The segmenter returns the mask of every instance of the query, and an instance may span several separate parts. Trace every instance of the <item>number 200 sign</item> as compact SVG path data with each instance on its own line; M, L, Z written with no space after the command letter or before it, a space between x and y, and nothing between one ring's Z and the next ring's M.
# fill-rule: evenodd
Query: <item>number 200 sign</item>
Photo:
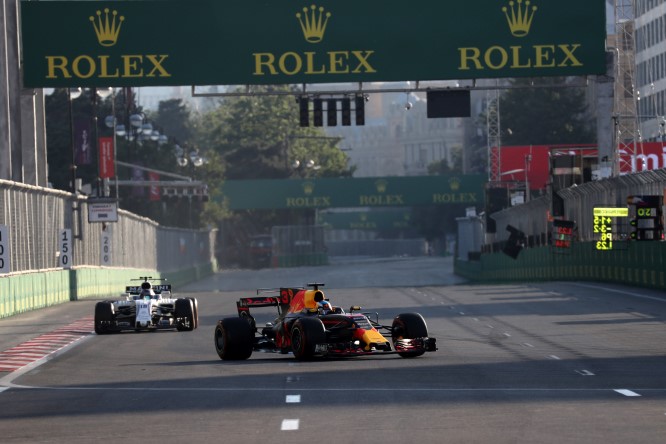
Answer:
M0 273L10 273L9 252L9 231L7 225L0 225Z
M60 232L60 237L59 239L60 247L59 266L63 268L67 269L71 268L72 256L72 248L71 233L71 229L62 229Z

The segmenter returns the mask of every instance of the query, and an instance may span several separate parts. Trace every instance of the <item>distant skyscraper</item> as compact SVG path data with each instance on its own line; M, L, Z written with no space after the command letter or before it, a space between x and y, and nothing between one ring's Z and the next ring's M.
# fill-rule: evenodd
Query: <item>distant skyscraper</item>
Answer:
M666 140L664 115L666 115L666 0L635 0L636 17L635 21L636 69L636 82L640 97L638 104L638 111L642 140Z

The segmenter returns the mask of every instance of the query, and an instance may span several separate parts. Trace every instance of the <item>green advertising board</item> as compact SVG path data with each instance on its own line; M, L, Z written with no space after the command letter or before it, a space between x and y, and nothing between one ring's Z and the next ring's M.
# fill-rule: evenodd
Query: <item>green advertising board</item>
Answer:
M218 0L120 1L21 1L22 57L25 87L82 87L188 85L234 85L330 83L580 75L605 73L605 0L484 0L446 1L362 0L272 1L260 0L228 1Z
M342 212L322 212L318 214L317 219L318 223L333 229L354 230L368 230L372 231L389 230L403 230L412 227L412 212L410 208L393 209L348 211Z
M362 207L396 207L403 206L463 204L467 206L481 208L484 204L484 186L488 176L479 175L455 175L367 178L256 180L235 180L225 181L222 187L222 194L231 210L256 209L341 208Z

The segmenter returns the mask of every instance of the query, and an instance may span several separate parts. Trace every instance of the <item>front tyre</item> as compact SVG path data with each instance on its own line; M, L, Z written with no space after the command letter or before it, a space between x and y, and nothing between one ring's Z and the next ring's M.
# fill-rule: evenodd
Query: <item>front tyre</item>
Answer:
M94 329L97 334L107 334L112 332L112 326L114 318L114 307L112 303L107 301L102 302L97 302L95 306Z
M194 325L194 329L198 328L199 324L198 307L198 303L197 299L193 297L189 297L189 298L192 302L193 307Z
M396 316L393 321L392 328L392 339L395 346L397 340L424 338L428 337L427 326L423 317L418 313L404 313ZM420 348L416 350L398 353L405 358L411 358L423 355L425 352L425 348Z
M291 339L292 351L296 359L301 360L308 360L315 356L317 345L326 343L326 334L324 326L320 319L314 318L301 318L295 321L291 329Z
M191 300L187 298L180 298L176 300L175 307L175 315L177 326L177 331L190 331L194 330L195 326L195 318L193 305Z
M223 360L246 360L251 356L253 349L253 332L247 321L239 317L237 318L225 318L218 321L214 334L214 341L217 354Z

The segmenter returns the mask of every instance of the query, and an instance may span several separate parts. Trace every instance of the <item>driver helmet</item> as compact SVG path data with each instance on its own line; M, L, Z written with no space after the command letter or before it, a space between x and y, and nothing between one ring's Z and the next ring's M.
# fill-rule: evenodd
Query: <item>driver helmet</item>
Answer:
M142 289L140 294L141 298L143 298L147 296L151 298L155 297L155 295L154 291L150 288L145 288L143 289Z
M318 308L321 309L324 313L328 313L332 311L332 306L328 300L323 300L318 302Z

